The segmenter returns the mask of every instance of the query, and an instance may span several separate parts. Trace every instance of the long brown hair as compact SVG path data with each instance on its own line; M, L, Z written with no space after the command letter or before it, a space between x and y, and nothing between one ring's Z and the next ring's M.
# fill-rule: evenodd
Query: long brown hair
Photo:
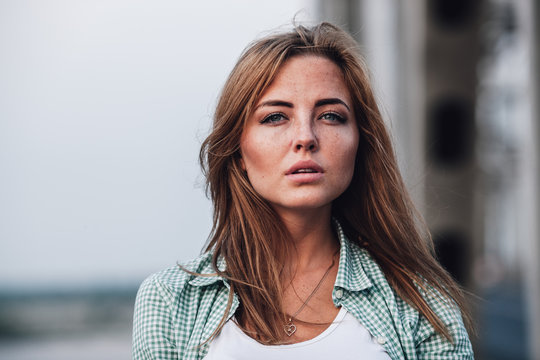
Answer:
M463 309L465 301L461 290L434 258L431 240L422 227L400 175L390 139L371 88L368 72L358 51L357 43L344 31L329 23L322 23L312 28L297 26L290 32L267 36L251 44L241 56L225 84L215 112L212 131L201 146L200 161L207 179L207 187L214 206L213 227L207 249L214 251L213 260L216 272L229 280L231 292L235 291L241 301L241 310L236 314L241 324L249 324L259 342L270 344L280 343L283 338L283 325L286 319L282 311L282 265L292 249L287 230L274 210L252 187L240 162L240 138L246 122L259 98L272 82L282 65L293 56L308 54L326 57L334 62L342 71L353 101L360 138L354 173L350 186L333 204L332 213L341 223L349 239L366 248L381 267L388 281L398 295L417 309L442 334L451 341L449 331L424 299L421 292L433 289L443 298L452 299ZM224 272L218 271L217 260L221 256L225 259L227 266Z

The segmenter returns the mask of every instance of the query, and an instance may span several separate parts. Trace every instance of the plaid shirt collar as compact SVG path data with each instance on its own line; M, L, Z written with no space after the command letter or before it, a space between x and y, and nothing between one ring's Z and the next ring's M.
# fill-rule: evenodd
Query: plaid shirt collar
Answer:
M359 252L354 252L352 247L357 245L350 242L344 234L342 227L336 219L334 219L334 224L340 243L340 257L338 271L334 288L342 288L352 292L364 290L373 286L362 265L362 258L368 255L361 248Z
M433 326L413 308L395 294L378 265L370 256L367 251L345 237L340 224L333 222L341 244L338 271L332 295L335 307L344 307L369 331L375 341L383 346L392 359L435 359L439 360L462 359L473 360L471 345L458 308L441 299L435 292L425 293L425 300L447 326L454 339L454 343L450 343L434 330ZM202 359L208 352L209 343L204 343L217 328L227 309L230 284L222 277L216 275L212 263L212 253L206 253L185 266L188 270L208 276L192 276L177 266L159 272L146 279L139 290L135 307L133 342L134 350L133 358L138 360L157 359ZM231 318L240 304L236 294L227 316ZM225 264L223 259L218 259L218 267L224 270Z
M368 255L361 248L359 252L354 252L352 246L358 246L347 239L339 222L335 219L333 219L335 229L340 242L340 255L338 271L334 287L336 289L340 288L352 292L364 290L373 286L371 281L364 270L362 264L362 258ZM208 286L220 281L224 282L228 288L228 281L221 276L217 276L212 264L212 252L206 254L205 265L200 274L208 274L208 276L198 276L189 281L189 284L193 286ZM218 258L218 268L223 271L226 267L225 259L222 256Z

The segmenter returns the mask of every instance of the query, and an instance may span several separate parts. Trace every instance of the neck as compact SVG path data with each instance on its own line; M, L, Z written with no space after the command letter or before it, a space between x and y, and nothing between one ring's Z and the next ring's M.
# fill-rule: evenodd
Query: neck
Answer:
M277 211L290 234L296 250L289 262L290 265L298 271L308 271L323 267L328 266L330 257L335 253L339 246L332 228L331 219L331 206L320 209L313 209L298 211Z

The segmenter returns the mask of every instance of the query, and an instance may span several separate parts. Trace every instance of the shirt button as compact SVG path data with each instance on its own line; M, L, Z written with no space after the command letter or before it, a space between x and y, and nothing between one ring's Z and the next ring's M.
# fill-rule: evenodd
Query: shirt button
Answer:
M384 336L380 336L376 338L376 342L380 345L384 345L386 342L386 338Z
M341 299L343 296L343 290L339 289L338 288L335 292L335 296L337 299Z

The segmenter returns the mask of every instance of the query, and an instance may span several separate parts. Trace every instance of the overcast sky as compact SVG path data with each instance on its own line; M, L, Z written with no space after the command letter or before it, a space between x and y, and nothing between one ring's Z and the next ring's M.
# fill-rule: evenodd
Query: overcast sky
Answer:
M246 44L270 30L289 25L297 12L303 10L296 18L309 21L317 17L314 0L233 1L33 0L0 0L0 204L0 290L10 288L42 288L99 285L136 284L152 272L195 257L206 240L211 224L210 204L203 192L204 183L197 161L199 147L208 130L216 99L228 73Z

